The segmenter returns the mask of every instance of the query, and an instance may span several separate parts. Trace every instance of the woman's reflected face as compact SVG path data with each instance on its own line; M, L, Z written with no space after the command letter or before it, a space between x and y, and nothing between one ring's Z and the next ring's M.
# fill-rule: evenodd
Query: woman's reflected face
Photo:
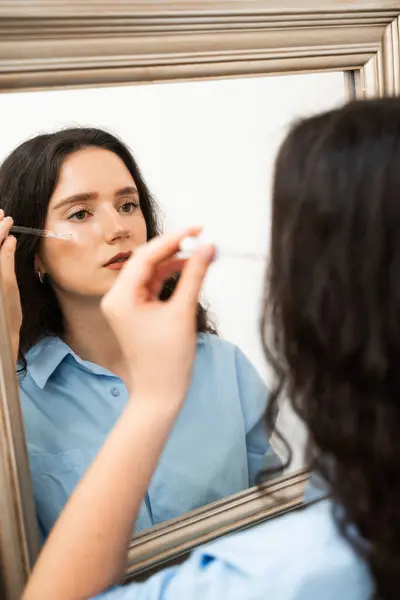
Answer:
M140 201L135 182L129 171L121 159L111 151L95 147L90 147L67 156L60 171L58 182L49 204L45 228L55 232L72 234L72 240L44 238L40 244L35 260L35 267L51 278L54 289L69 295L101 298L110 288L126 260L136 247L146 242L147 236L146 223L140 207Z

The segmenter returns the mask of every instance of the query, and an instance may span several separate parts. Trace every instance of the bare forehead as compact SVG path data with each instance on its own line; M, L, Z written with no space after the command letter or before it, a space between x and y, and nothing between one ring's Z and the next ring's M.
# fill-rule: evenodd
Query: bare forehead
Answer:
M86 148L73 153L66 158L61 167L57 185L50 201L50 205L58 204L62 199L80 195L88 195L97 196L115 194L120 190L127 188L136 189L135 181L123 161L114 153L108 150L100 148Z
M96 175L100 180L102 176L109 176L114 173L132 178L126 165L118 155L107 149L94 147L90 147L76 151L67 156L63 162L60 169L59 178L60 183L68 178L68 176L82 177ZM104 168L108 169L106 173L101 170Z

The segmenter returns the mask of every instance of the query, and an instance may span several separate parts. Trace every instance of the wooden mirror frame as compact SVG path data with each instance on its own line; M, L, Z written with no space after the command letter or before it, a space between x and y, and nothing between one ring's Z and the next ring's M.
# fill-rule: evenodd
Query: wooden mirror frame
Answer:
M206 0L200 1L138 0L3 0L0 5L0 92L6 92L190 80L335 71L345 71L347 96L360 98L400 93L400 0ZM34 502L17 384L4 311L4 298L0 289L0 593L3 600L18 600L39 548ZM154 527L134 537L128 555L127 577L145 575L169 562L179 560L196 545L216 537L251 525L301 505L308 474L304 471L277 480L262 488L253 488ZM273 500L271 493L277 491L278 495Z

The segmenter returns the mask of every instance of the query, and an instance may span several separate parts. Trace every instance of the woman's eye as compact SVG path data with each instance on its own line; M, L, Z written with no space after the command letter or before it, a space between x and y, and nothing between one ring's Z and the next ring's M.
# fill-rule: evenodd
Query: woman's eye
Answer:
M69 219L73 219L76 220L81 221L85 219L87 214L88 214L88 211L83 209L76 212L69 217Z
M139 203L137 200L136 202L132 201L131 202L127 202L123 204L120 208L121 212L128 213L135 212L133 211L139 207Z

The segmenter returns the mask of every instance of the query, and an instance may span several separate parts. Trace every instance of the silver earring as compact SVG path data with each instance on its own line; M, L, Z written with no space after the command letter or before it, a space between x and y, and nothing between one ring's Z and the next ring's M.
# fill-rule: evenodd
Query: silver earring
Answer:
M37 276L41 284L45 283L44 282L44 279L42 274L40 270L37 270Z

